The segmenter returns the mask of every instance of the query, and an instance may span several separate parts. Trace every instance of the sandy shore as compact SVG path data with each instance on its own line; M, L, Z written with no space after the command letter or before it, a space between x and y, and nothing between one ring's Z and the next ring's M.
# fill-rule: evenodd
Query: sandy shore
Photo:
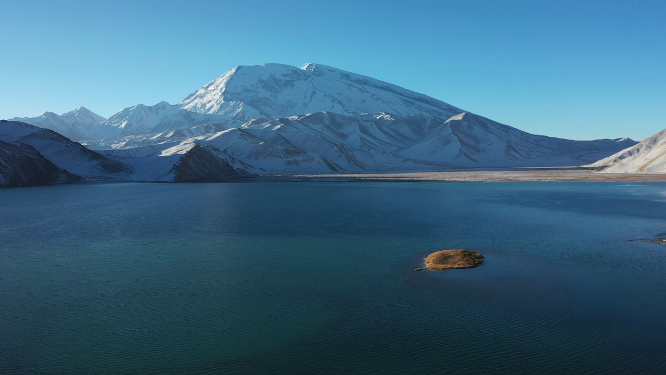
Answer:
M608 182L666 182L666 174L603 173L599 173L592 170L578 169L527 169L525 170L456 171L438 172L427 172L355 174L295 175L267 175L257 176L258 180L269 182L294 182L319 181L323 182L344 181L440 181L463 182L518 182L531 181Z

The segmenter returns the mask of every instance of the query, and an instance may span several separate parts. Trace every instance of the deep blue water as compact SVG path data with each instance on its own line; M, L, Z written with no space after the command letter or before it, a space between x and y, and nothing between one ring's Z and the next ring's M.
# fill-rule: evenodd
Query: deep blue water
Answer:
M0 374L326 374L330 373L397 374L464 374L666 373L666 245L631 240L666 236L666 184L556 183L256 183L248 184L99 184L0 189ZM449 248L466 248L482 252L487 258L480 268L442 272L414 271L429 252Z

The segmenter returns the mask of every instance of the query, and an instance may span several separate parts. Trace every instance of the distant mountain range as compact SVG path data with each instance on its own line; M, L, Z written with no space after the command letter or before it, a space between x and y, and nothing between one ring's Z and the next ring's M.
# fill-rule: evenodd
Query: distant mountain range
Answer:
M214 157L220 169L225 162L238 173L323 173L425 171L478 167L504 168L534 166L578 165L591 163L637 144L629 139L611 139L588 141L575 141L530 134L463 110L436 99L382 81L322 65L309 63L301 68L278 64L236 67L186 97L175 106L163 101L151 107L141 104L126 108L106 119L82 107L59 116L50 112L34 118L13 118L11 122L22 122L52 130L86 146L108 160L118 162L126 167L123 172L112 176L102 173L96 177L141 181L169 181L190 180L204 177L177 175L175 166L186 155ZM92 178L88 171L70 173ZM214 172L208 179L217 178Z
M103 138L107 135L99 132L102 127L100 124L107 120L84 107L79 107L74 110L60 115L50 112L46 112L39 116L30 118L13 118L9 121L23 122L43 128L53 130L60 134L73 140L78 140L99 138Z

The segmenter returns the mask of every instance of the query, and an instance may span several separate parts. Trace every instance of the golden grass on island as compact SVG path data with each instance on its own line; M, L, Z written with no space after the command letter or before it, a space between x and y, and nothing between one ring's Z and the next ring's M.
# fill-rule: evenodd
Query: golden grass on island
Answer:
M483 261L483 254L474 251L463 249L453 249L451 250L443 250L432 253L424 259L425 261L426 269L436 271L440 271L448 269L473 268L479 266Z

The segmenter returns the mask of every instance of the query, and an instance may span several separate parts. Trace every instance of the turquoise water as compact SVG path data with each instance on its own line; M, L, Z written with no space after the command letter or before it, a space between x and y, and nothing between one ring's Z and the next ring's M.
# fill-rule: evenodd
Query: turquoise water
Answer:
M397 374L461 374L666 373L666 245L631 240L661 236L666 230L666 184L560 183L255 183L251 184L99 184L0 189L0 374L326 374L330 373ZM480 268L442 272L414 271L429 252L447 248L467 248L485 253L486 261Z

